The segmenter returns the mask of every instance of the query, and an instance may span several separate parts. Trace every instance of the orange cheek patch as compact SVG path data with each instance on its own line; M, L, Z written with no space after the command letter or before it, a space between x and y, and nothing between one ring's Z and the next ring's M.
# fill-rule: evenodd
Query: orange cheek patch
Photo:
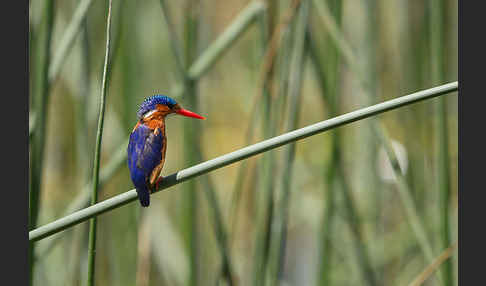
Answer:
M163 113L167 113L170 112L170 108L168 106L160 104L157 104L156 107L157 110L163 112Z

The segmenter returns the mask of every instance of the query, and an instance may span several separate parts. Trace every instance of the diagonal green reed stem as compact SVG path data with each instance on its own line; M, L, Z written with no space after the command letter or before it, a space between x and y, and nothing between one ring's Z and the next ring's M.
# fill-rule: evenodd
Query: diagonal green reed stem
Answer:
M53 54L53 59L52 64L49 69L48 79L51 84L57 77L67 55L68 54L81 30L83 21L86 19L87 13L89 8L93 2L93 0L81 0L76 9L72 17L71 21L68 25L61 39L59 46Z
M173 54L174 54L174 58L176 65L176 69L179 75L181 82L185 82L187 79L186 71L184 67L184 62L183 57L181 54L182 49L179 44L175 30L173 26L169 11L165 0L160 0L161 7L165 20L166 24L166 28L169 38L169 40Z
M83 23L86 23L87 12L93 0L81 0L81 2L78 6L68 27L62 39L59 47L53 55L54 56L53 63L49 69L49 84L52 84L56 79L66 58L74 43L78 34L82 32L81 29L85 29ZM115 49L113 50L113 54L110 58L109 66L113 67L114 59L116 58L115 54L118 49L119 44L115 44ZM31 126L29 120L29 136L31 136L35 130L35 120ZM119 36L115 35L115 42L117 43L121 40ZM83 45L87 46L87 41L84 41ZM120 29L118 29L116 34L120 34ZM110 69L107 78L110 78ZM119 2L121 7L123 0ZM85 48L86 50L89 46Z
M240 13L230 25L197 59L188 71L189 78L193 79L200 78L223 54L253 22L264 10L266 5L261 1L253 1Z
M428 260L433 261L434 257L433 252L417 212L416 207L407 184L395 153L388 140L384 140L387 138L386 130L378 123L375 124L374 129L376 135L380 140L386 152L391 164L393 172L396 178L397 188L409 222L417 238L419 244L424 252L425 256Z
M97 132L96 145L94 160L92 188L91 205L95 205L97 203L98 193L99 175L101 146L104 121L105 107L105 101L107 93L107 82L108 64L110 48L111 32L112 0L109 0L106 30L106 40L105 57L104 61L102 82L100 98L100 108ZM90 222L88 256L88 285L94 285L95 271L96 244L97 218L93 217Z
M170 187L228 165L296 141L360 120L414 103L446 94L458 90L458 81L446 84L400 97L360 109L286 133L240 149L204 162L165 177L156 192ZM33 230L29 232L29 241L36 241L44 238L110 210L120 207L133 201L137 200L137 195L135 190L131 190L96 204Z
M356 63L356 58L350 46L345 39L340 31L337 23L328 8L324 1L314 0L314 5L316 8L321 20L324 22L324 27L333 41L337 48L337 50L345 60L347 62Z
M360 80L360 84L366 89L369 87L369 83L365 80L366 76L362 70L358 65L357 57L355 55L350 44L346 40L337 25L335 20L324 1L313 0L313 3L316 8L319 17L324 24L323 26L326 30L337 50L343 58L344 61L353 73L354 72L357 76L358 80Z
M196 59L192 63L188 70L182 74L185 81L192 80L196 80L203 76L206 71L229 49L236 40L248 27L253 21L257 17L265 10L265 5L258 0L256 0L251 3L241 12L227 29ZM181 83L174 88L172 93L175 98L180 97L186 92L187 84ZM177 44L172 47L174 53L178 53L175 49L177 49ZM161 3L164 4L162 8L166 14L165 3ZM167 29L171 30L170 25Z

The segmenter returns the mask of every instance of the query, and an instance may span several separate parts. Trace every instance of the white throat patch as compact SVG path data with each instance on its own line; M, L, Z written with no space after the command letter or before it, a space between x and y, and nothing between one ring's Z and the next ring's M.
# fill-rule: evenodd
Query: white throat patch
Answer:
M156 110L152 110L148 112L142 117L145 119L149 117L155 112L156 112Z

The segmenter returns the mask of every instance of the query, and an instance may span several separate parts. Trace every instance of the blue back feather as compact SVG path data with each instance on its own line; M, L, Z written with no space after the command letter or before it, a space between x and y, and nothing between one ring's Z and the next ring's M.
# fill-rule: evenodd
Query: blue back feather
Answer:
M153 170L161 161L162 151L164 142L162 133L160 131L156 136L152 130L142 123L131 134L127 151L128 155L128 165L132 181L137 191L140 202L143 206L148 206L150 202L150 191L148 188L148 180Z

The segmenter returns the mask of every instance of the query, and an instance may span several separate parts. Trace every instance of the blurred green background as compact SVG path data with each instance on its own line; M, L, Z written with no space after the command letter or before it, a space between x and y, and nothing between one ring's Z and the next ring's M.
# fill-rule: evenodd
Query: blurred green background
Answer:
M135 202L99 216L96 261L96 285L227 285L232 281L241 285L272 285L276 276L280 285L409 285L431 262L425 255L402 200L397 182L381 142L373 131L373 119L367 119L298 142L275 150L231 165L153 195L150 207L144 210ZM159 93L174 97L182 106L206 117L205 121L197 122L173 116L167 123L168 148L163 176L276 135L376 103L448 82L457 80L458 42L457 1L384 0L368 1L322 1L329 9L342 37L348 42L360 71L356 74L345 58L345 51L335 44L314 1L302 0L297 8L290 8L293 1L267 1L267 7L200 78L187 84L186 92L181 93L175 57L160 1L114 0L113 5L111 59L101 157L101 172L111 169L99 191L99 201L133 189L124 157L128 136L137 120L136 111L144 98ZM72 203L88 196L93 163L106 35L107 1L93 1L59 72L49 86L44 150L37 227L74 211ZM376 116L386 131L398 158L415 209L435 258L457 240L458 157L457 92ZM251 1L219 0L200 1L184 0L165 3L185 69L216 40ZM87 278L88 222L36 243L33 285L85 285ZM43 34L47 20L44 1L30 1L30 124L34 133L38 132L39 114L35 99L41 89L44 53ZM50 54L54 58L78 4L85 1L68 0L53 2ZM450 259L424 285L457 285L457 253L455 249ZM265 54L269 49L271 36L286 16L291 15L280 31L282 36L263 93L261 86ZM218 226L222 225L227 251L218 239ZM230 275L223 264L222 253L226 253L231 264Z

